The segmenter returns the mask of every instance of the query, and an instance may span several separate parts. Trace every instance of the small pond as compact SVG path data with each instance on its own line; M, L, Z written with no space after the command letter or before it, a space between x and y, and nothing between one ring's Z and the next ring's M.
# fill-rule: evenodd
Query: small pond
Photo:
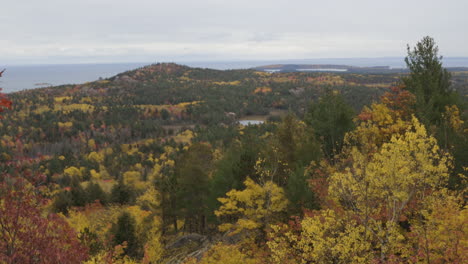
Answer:
M246 126L247 125L257 125L262 124L265 122L262 120L238 120L239 124Z

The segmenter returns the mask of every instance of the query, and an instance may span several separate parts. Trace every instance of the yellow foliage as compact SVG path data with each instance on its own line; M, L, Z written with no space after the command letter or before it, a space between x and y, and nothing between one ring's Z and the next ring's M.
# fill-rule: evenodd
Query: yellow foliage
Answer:
M159 226L154 226L154 227L150 229L147 231L148 239L145 245L144 246L144 256L142 262L142 264L144 264L159 263L159 262L163 255L164 251L164 246L162 242L161 241L161 234Z
M190 143L192 139L195 135L192 130L186 130L180 133L175 136L174 137L174 141L178 143L189 144L191 144Z
M123 180L124 184L132 186L136 188L137 189L144 189L146 184L145 183L141 181L141 173L138 171L128 171L123 174Z
M125 246L120 245L116 245L111 251L106 252L102 252L96 256L94 256L90 259L84 262L84 264L100 264L104 263L121 264L139 264L139 262L131 258L124 254L124 250Z
M240 81L233 81L229 82L219 81L217 82L213 82L213 84L222 85L239 85L240 83Z
M416 218L411 222L414 242L421 251L417 254L420 258L418 263L425 263L427 259L434 263L467 263L468 259L468 211L464 202L463 198L451 195L446 189L434 193L425 199L420 218Z
M83 210L79 210L75 209L69 211L69 216L68 214L67 220L72 227L78 232L80 232L87 228L92 232L96 233L99 237L104 238L111 227L112 223L116 222L122 210L120 207L112 206L105 208L95 206L97 207L88 207Z
M402 120L398 112L392 110L385 105L373 103L371 108L365 107L359 117L364 120L361 121L354 131L351 132L346 135L346 142L362 146L361 148L366 152L372 152L381 145L389 140L394 135L404 133L410 122Z
M450 164L450 157L440 151L435 138L428 136L424 127L414 116L411 123L403 135L394 135L389 142L383 144L376 154L371 155L359 151L357 147L353 147L349 153L352 164L341 171L333 173L330 177L329 194L336 202L359 218L379 242L383 255L390 254L398 241L402 238L397 224L403 216L403 212L411 201L422 198L428 190L433 190L444 186L448 179L448 168Z
M93 152L90 153L87 158L89 159L87 160L93 161L98 163L102 163L104 160L104 156L100 153L98 153L93 151Z
M89 139L88 142L88 148L93 149L97 148L96 147L96 144L94 139Z
M54 100L56 103L61 103L65 100L70 100L73 98L70 96L63 96L61 97L55 97Z
M287 198L285 197L283 189L270 181L266 182L263 186L259 185L249 178L244 181L246 187L243 191L231 190L226 194L227 198L218 198L222 205L215 211L215 215L219 217L226 216L235 217L238 219L233 223L224 223L219 226L219 231L232 231L233 234L240 232L245 229L248 230L253 230L265 227L268 225L274 215L283 211L286 209L288 202Z
M57 123L59 128L64 129L71 129L69 128L73 127L73 122L59 122Z
M94 101L89 97L84 97L82 98L81 98L80 102L83 103L91 103Z
M460 112L457 106L455 105L451 105L453 106L445 106L445 112L443 115L444 119L446 119L447 120L449 125L456 131L461 131L461 130L463 127L464 122L460 117Z
M321 210L319 214L313 217L306 217L301 221L299 232L294 232L290 230L282 231L285 226L275 225L272 226L271 239L266 243L271 252L271 263L361 263L370 263L372 259L371 249L373 245L365 239L365 227L358 225L353 219L343 219L331 210Z
M265 93L269 93L273 90L269 87L264 86L262 87L258 87L254 90L254 94L262 93L267 94Z
M197 262L194 258L184 263L187 264L194 263L203 264L220 264L218 263L227 264L249 264L262 263L257 261L241 251L237 245L227 245L219 243L210 248L203 256L201 260Z
M90 170L91 179L95 181L100 180L101 177L100 174L93 169Z
M82 173L81 173L80 169L77 168L73 166L69 167L68 166L65 170L64 168L64 174L69 176L71 177L75 177L75 176L80 178L82 177Z
M160 195L158 191L152 186L150 186L145 192L144 194L138 197L136 202L138 206L144 210L147 210L153 212L157 212L159 208L160 204Z
M57 105L57 103L54 107L54 111L60 111L65 113L74 111L76 110L84 112L89 112L87 113L94 111L94 107L93 105L85 104L77 104L61 105Z
M37 107L33 112L36 114L42 115L43 113L51 110L48 106L44 105L41 105Z
M100 164L99 167L99 172L101 179L108 179L112 178L108 172L107 171L105 167L106 166L104 166Z

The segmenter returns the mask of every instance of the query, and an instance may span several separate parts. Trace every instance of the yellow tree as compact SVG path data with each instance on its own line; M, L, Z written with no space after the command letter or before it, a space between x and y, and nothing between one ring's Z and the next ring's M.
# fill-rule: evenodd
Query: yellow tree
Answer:
M364 227L351 218L346 219L339 215L333 210L326 209L318 212L315 216L306 216L299 224L300 228L296 231L286 225L273 225L267 245L271 252L271 262L274 263L343 263L369 263L372 259L371 248L372 246L370 242L365 240L363 235L365 231Z
M232 190L227 193L225 198L218 198L222 205L215 211L215 215L221 218L235 220L230 222L224 223L219 226L219 231L231 231L233 235L244 230L261 230L265 228L275 216L282 212L286 209L288 202L284 194L283 189L271 181L267 181L263 186L258 184L248 177L244 182L246 188L243 190Z
M343 170L330 175L329 193L342 208L357 217L359 222L363 224L366 230L365 237L374 240L378 243L381 261L385 261L389 255L393 254L396 246L403 238L399 230L398 223L404 217L404 213L410 203L424 200L424 196L430 191L444 186L448 178L448 168L450 161L450 157L440 151L435 138L428 136L424 127L417 119L413 117L411 123L403 134L394 134L389 142L383 144L375 154L363 153L356 147L351 147L348 158L352 162Z
M448 190L444 189L434 193L427 197L424 202L422 208L419 212L419 217L414 218L411 222L411 231L410 235L411 241L417 247L414 249L410 249L409 252L413 252L412 256L414 262L423 263L467 263L468 259L468 211L462 197L451 194Z

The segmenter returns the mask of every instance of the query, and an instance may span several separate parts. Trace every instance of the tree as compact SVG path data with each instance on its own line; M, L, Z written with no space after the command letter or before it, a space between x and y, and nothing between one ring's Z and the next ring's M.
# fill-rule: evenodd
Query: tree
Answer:
M297 228L295 223L289 226L283 224L277 225L273 225L269 234L270 238L267 244L271 252L271 263L285 263L289 264L300 263L371 263L372 259L371 249L373 244L366 240L364 235L365 231L363 226L357 224L356 220L349 218L344 218L332 210L326 209L317 212L312 216L307 216L298 223Z
M295 171L299 167L303 167L307 165L312 161L318 161L321 157L320 145L314 135L314 131L303 122L297 119L293 114L290 113L282 119L282 122L278 126L265 153L266 161L272 167L277 167L275 175L273 175L273 181L283 188L288 182L289 175Z
M5 95L6 94L0 93L0 113L7 109L11 109L12 105L12 101L9 100ZM4 70L0 71L0 77L2 77L2 76L5 71L5 68ZM2 118L1 114L0 117L1 118ZM1 87L0 90L1 92Z
M106 204L107 202L107 195L102 189L98 183L96 183L90 182L85 189L87 196L88 203L92 203L96 201L98 201L103 204Z
M244 181L245 189L241 191L235 190L231 190L226 194L227 198L218 198L222 205L215 213L217 217L235 220L231 222L222 223L219 227L219 231L230 231L234 234L246 230L263 232L263 229L268 226L271 221L280 213L285 211L288 204L288 201L284 194L284 190L271 181L266 182L264 185L259 185L249 178Z
M450 80L451 76L449 72L442 67L442 56L438 56L438 48L433 38L426 36L411 49L408 44L407 49L408 54L405 60L406 64L410 71L409 76L403 78L403 83L406 85L407 89L416 95L416 113L421 122L426 125L439 125L445 106L453 102L454 92L450 90Z
M428 192L444 187L448 180L450 161L450 156L440 150L434 137L428 136L424 127L414 116L411 124L407 128L405 133L392 136L391 140L380 147L375 154L361 153L358 148L353 146L345 164L349 164L344 170L333 173L330 177L329 193L342 208L356 217L364 225L368 238L377 241L380 248L381 261L385 261L388 256L394 254L395 247L401 236L398 226L399 222L408 217L405 213L410 205L422 201Z
M131 204L135 202L135 197L136 195L134 190L131 186L124 184L123 180L119 180L118 184L116 184L112 187L110 200L115 203L124 204Z
M287 198L290 202L288 209L291 214L302 214L302 209L318 209L318 201L314 193L309 185L308 180L306 176L306 172L304 168L298 168L293 172L292 172L288 179L288 182L285 188Z
M457 92L451 89L451 75L442 65L442 56L438 56L439 49L433 38L426 36L412 49L408 46L408 56L404 59L411 73L402 80L408 90L415 94L416 98L416 115L432 134L434 134L438 141L440 146L446 150L451 152L455 159L455 169L450 176L450 187L453 189L464 189L466 186L461 185L461 180L457 175L463 171L463 168L468 160L466 153L466 148L468 144L467 134L462 129L456 129L451 121L458 118L458 124L463 124L463 120L460 119L459 110L462 105L459 101L461 100Z
M186 152L181 155L180 159L176 161L176 172L178 184L177 197L178 209L185 220L185 224L184 228L189 232L204 232L206 225L207 202L209 193L209 182L213 156L210 145L202 143L195 143L190 146Z
M5 181L0 182L0 263L79 263L87 258L87 249L79 241L75 232L67 223L65 219L55 214L43 214L43 209L46 204L46 200L38 194L39 190L30 183L23 179L18 177L6 177Z
M316 137L324 141L323 150L324 154L329 158L331 158L341 151L342 146L345 133L353 129L354 125L352 120L354 111L344 100L344 99L338 92L328 90L325 95L316 102L311 105L306 117L306 121L314 130Z
M134 218L131 214L127 212L123 212L119 217L116 223L113 228L114 239L114 245L121 245L126 242L125 254L129 256L134 257L138 256L139 252L138 253L139 248L138 241L136 235L136 222Z
M415 245L415 249L410 249L409 252L414 252L412 257L420 262L433 263L466 263L468 256L467 238L468 236L468 226L466 222L468 218L468 211L464 205L464 199L453 195L445 189L429 195L423 203L422 209L418 212L419 216L412 220L411 231L409 235L411 242Z

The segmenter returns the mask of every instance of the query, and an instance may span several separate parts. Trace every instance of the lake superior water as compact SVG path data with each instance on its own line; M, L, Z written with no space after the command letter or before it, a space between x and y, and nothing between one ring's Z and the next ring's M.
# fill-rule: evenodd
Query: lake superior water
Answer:
M0 80L0 87L7 93L28 89L66 84L77 84L97 80L100 78L106 78L111 77L119 73L151 64L153 62L143 62L139 63L123 63L101 64L71 64L49 65L0 65L0 71L5 68L5 72ZM395 58L354 58L332 59L318 59L263 61L216 61L185 62L181 61L176 63L182 64L193 67L209 68L222 70L229 69L242 69L265 65L276 64L329 64L359 66L363 67L370 66L389 66L392 68L401 68L405 67L403 58ZM443 62L445 67L468 67L468 58L444 58Z

